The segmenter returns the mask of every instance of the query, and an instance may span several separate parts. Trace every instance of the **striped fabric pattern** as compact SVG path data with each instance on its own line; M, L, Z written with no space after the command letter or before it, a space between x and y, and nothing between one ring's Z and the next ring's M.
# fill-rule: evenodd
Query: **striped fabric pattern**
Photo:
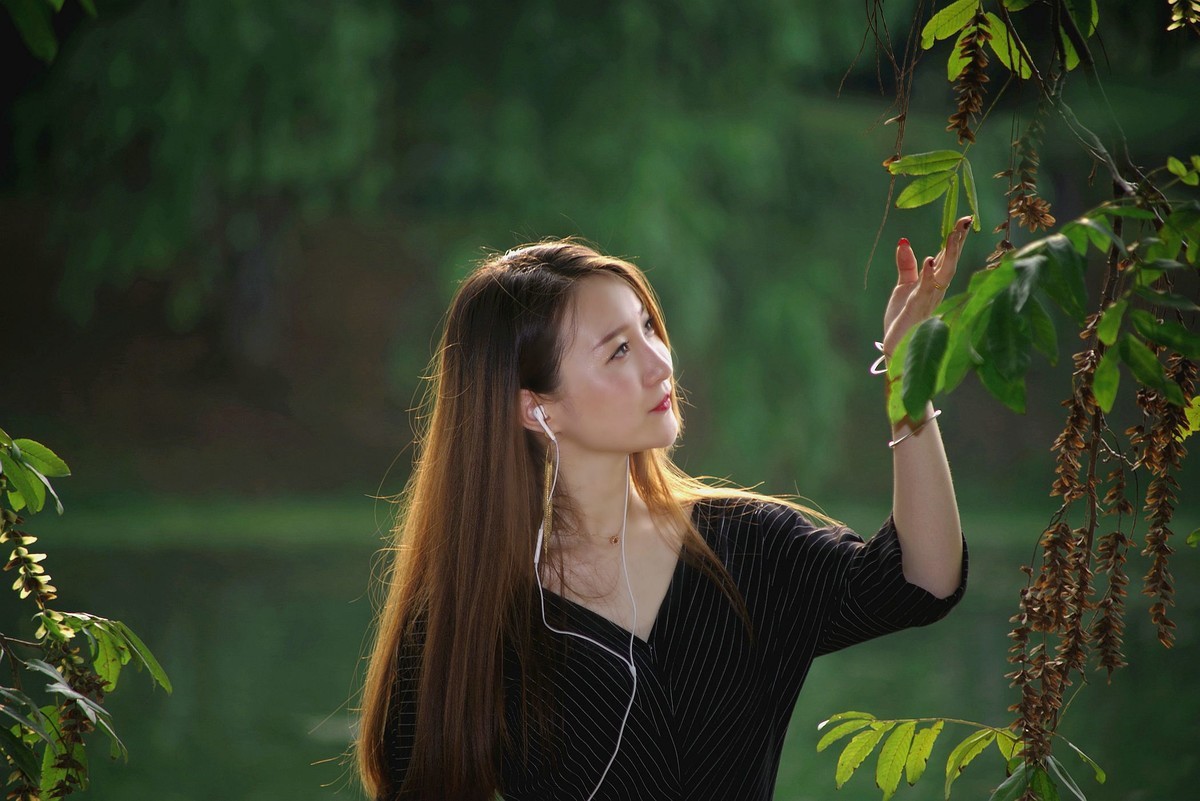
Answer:
M753 637L722 592L704 573L680 559L647 641L634 637L637 692L618 754L594 799L718 800L771 798L790 716L814 657L904 628L929 624L945 616L964 594L968 562L964 551L961 583L954 595L942 600L903 579L900 546L891 516L868 543L850 530L817 527L789 506L730 499L697 502L692 515L698 529L730 572L748 607ZM519 750L504 753L501 792L506 801L587 799L612 756L633 683L628 666L608 652L575 638L565 638L562 657L549 672L557 709L557 758L541 743L531 742L528 762ZM565 618L568 627L627 655L630 632L584 606L546 592L547 613ZM519 666L510 657L505 668L508 731L521 731ZM407 744L402 725L393 747L395 775L402 775Z

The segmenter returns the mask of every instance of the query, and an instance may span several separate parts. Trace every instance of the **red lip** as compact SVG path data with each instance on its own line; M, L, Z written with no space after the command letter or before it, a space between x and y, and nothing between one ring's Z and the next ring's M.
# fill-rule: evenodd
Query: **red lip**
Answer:
M668 393L657 406L652 409L651 412L664 412L669 410L671 405L671 395Z

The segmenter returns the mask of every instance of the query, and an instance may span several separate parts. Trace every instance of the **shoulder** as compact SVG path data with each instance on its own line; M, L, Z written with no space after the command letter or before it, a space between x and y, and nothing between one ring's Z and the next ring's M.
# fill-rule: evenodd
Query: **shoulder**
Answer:
M843 529L820 526L793 505L767 497L730 496L699 499L696 503L692 517L699 531L714 548L731 547L735 550L765 551L791 547L842 536Z

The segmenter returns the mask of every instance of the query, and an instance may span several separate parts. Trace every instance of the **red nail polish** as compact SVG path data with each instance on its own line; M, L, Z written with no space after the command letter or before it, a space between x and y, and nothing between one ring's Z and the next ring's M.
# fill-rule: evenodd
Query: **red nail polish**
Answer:
M909 240L906 238L901 237L898 243L898 247L901 247L909 244Z

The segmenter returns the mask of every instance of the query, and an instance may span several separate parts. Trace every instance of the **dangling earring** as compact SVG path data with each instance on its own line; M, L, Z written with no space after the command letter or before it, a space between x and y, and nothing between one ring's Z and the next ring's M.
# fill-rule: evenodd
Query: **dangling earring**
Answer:
M547 447L544 474L544 487L543 491L544 499L543 534L543 554L548 556L553 517L552 498L553 467L551 459L551 448Z

